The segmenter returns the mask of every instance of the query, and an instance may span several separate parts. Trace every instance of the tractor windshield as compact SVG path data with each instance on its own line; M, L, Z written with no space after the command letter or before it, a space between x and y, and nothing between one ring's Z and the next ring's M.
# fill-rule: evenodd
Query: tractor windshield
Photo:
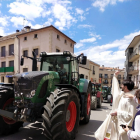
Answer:
M43 58L42 69L42 71L54 71L58 72L62 71L68 73L69 71L69 62L70 62L66 56L58 56L54 55L56 56L47 56Z

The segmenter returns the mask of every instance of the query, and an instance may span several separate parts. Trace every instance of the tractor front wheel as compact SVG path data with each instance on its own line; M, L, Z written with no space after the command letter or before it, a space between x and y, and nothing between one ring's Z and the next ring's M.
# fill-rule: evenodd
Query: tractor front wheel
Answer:
M9 135L7 134L13 133L19 130L19 128L23 126L23 122L17 122L13 120L9 119L5 117L0 116L0 134ZM3 98L0 98L0 109L8 111L10 111L9 108L13 106L14 96L14 94L8 93L1 93L1 97Z
M45 106L44 107L44 113L42 114L43 120L42 127L43 125L44 130L44 134L48 140L73 140L75 137L79 125L80 113L80 103L78 94L73 90L64 89L60 90L56 89L53 93L52 92L49 98L47 98L47 102Z

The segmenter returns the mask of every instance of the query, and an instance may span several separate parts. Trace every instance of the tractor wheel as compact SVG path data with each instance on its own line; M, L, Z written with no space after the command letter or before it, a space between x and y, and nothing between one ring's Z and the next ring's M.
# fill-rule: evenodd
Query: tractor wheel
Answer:
M101 95L98 99L97 97L97 107L100 108L101 108L102 104L102 100Z
M107 98L107 102L110 103L111 103L112 97L112 95L108 95Z
M84 119L80 121L80 123L85 124L87 124L88 123L90 119L91 109L91 96L92 88L93 87L89 86L87 92L87 94L85 96L84 109L84 116L83 114L84 118Z
M17 122L13 120L0 116L0 134L9 135L7 134L13 133L19 130L19 128L23 126L23 122ZM0 98L0 109L7 110L8 112L8 107L12 106L13 104L14 98L14 94L2 93L1 96L2 94L2 98Z
M97 97L96 96L92 96L91 103L91 108L92 110L96 110L97 108Z
M42 125L44 129L44 135L46 136L47 140L73 140L75 137L79 125L80 115L80 103L78 94L73 90L66 89L58 90L58 89L51 93L49 98L47 98L46 106L45 104L44 107L44 112L42 115L43 121Z

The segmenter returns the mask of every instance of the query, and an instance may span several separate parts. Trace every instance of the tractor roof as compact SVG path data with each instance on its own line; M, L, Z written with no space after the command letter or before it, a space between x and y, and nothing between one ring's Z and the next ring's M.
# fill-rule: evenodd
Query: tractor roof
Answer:
M47 55L64 55L64 52L55 52L49 53L45 52L47 57ZM71 56L76 57L76 55L70 52L70 54ZM69 55L65 55L68 56L69 56ZM69 52L69 51L68 50L68 52Z

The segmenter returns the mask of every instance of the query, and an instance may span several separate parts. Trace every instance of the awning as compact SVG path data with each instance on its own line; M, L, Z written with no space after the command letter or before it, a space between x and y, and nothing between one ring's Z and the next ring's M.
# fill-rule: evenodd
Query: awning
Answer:
M7 78L13 77L13 75L6 75Z

